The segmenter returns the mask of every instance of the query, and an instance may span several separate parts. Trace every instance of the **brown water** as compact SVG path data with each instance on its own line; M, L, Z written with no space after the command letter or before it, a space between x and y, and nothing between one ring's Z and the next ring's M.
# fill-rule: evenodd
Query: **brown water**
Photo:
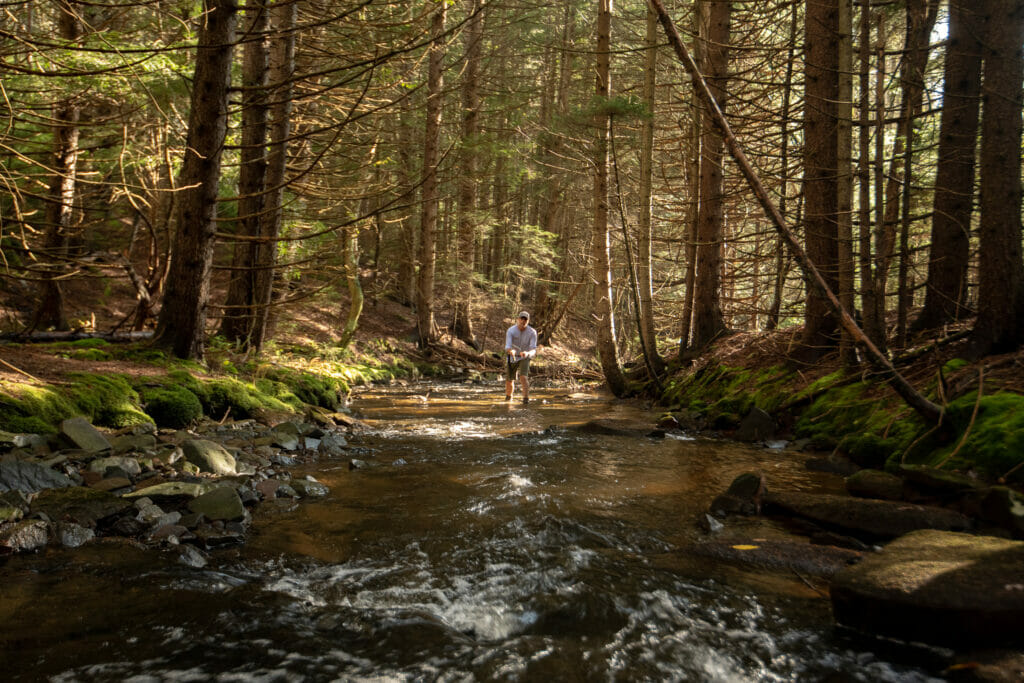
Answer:
M759 468L778 489L837 490L838 478L809 472L789 453L708 440L586 435L570 428L598 416L653 421L643 405L537 391L530 406L505 403L494 386L443 385L423 403L408 389L379 389L360 395L352 405L375 429L357 443L356 454L371 467L350 472L346 461L324 461L294 469L295 474L313 474L332 489L326 500L266 503L259 508L246 546L214 553L210 566L199 570L176 564L166 555L101 544L10 559L0 570L0 675L12 680L109 681L421 681L530 680L816 681L820 680L925 681L936 664L893 660L906 652L852 639L832 628L827 600L793 574L745 571L695 558L684 549L699 534L693 521L738 473ZM754 538L786 534L768 522L732 521L726 533Z

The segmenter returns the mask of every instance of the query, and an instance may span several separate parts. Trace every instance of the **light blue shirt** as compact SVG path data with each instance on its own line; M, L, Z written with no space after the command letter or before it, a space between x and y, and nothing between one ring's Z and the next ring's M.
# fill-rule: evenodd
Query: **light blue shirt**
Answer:
M536 330L528 325L524 329L520 330L518 325L513 325L506 331L506 339L505 346L506 354L511 350L526 352L526 357L531 357L535 355L538 340Z

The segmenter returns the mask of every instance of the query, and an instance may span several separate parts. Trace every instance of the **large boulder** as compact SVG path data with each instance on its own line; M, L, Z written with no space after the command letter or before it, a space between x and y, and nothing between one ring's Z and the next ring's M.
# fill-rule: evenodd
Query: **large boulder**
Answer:
M208 519L214 521L219 520L230 521L243 519L246 513L241 500L235 489L229 486L223 486L214 489L200 496L189 502L188 509L193 512L204 515Z
M235 458L221 445L212 441L201 439L190 439L182 443L182 450L187 461L197 466L200 471L218 474L237 474L237 466Z
M920 529L890 543L879 552L865 557L863 561L836 574L831 584L831 598L836 621L855 630L910 640L955 646L1024 647L1024 582L1024 542L993 537Z
M903 496L903 480L895 475L875 469L863 469L846 478L845 485L847 492L854 496L887 500L901 500Z
M733 514L750 515L760 514L762 502L765 491L765 482L762 473L749 472L737 476L724 494L720 495L714 499L710 507L710 513L715 516L722 517Z
M890 501L824 494L813 494L797 492L784 492L765 494L765 507L767 511L798 516L830 529L835 529L873 540L888 540L919 529L936 529L948 531L966 531L972 529L972 521L966 516L950 509Z
M71 443L74 447L90 453L112 450L112 444L108 439L83 417L75 417L61 421L59 433L66 440Z
M7 491L13 491L36 492L44 489L70 487L74 485L73 481L65 475L49 467L29 461L12 460L0 462L0 492Z
M748 442L765 441L774 438L776 431L775 421L769 414L760 408L754 407L743 419L733 436L736 440Z
M651 427L648 423L618 418L598 418L587 422L576 428L583 433L591 434L617 436L645 436L651 432Z

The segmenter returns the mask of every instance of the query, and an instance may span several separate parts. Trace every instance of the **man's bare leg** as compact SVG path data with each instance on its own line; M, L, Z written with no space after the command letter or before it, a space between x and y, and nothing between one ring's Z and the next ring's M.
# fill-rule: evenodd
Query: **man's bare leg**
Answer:
M523 398L522 397L523 403L527 403L529 399L529 382L527 376L523 375L520 377L520 381Z
M510 400L513 392L514 385L512 380L506 379L506 400Z

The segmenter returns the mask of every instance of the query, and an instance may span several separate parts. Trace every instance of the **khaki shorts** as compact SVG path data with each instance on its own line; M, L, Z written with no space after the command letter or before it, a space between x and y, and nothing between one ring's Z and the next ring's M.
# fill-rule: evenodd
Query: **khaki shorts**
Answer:
M531 357L525 357L513 362L506 362L506 379L509 381L513 381L520 375L524 377L528 376Z

